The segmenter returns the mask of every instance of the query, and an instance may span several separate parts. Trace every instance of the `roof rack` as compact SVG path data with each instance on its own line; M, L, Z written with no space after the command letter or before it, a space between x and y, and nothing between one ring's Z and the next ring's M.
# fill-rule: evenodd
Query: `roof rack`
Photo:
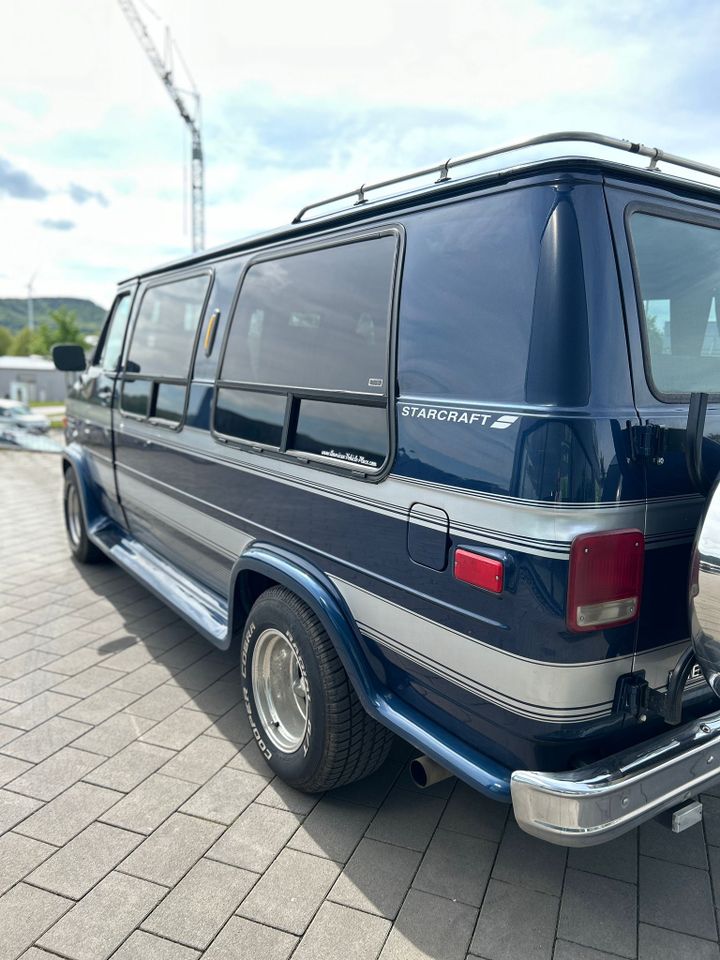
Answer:
M571 141L591 143L651 158L647 169L656 170L658 161L663 161L720 178L720 168L705 164L638 143L590 132L576 131L562 131L534 137L474 154L452 159L399 176L369 184L362 184L359 188L304 206L293 220L293 224L300 223L308 211L357 196L354 206L361 205L367 202L366 194L370 191L386 187L435 173L439 174L437 184L450 180L450 170L462 165L542 144Z

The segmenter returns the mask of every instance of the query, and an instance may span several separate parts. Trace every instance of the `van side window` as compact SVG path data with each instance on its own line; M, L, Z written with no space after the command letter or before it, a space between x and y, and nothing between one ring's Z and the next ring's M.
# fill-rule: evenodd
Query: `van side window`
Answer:
M93 362L104 370L113 372L117 370L120 361L125 333L129 316L132 298L129 292L119 296L116 300L110 317L104 331Z
M208 274L148 287L144 292L133 330L124 377L121 405L122 412L136 417L148 418L172 425L180 423L183 415L188 378L197 331L210 281Z
M686 396L694 391L720 394L720 335L718 331L718 302L720 291L720 228L637 212L630 216L630 230L634 248L636 276L644 331L646 366L655 394L666 398Z
M388 453L387 399L388 389L388 350L397 236L391 234L256 262L246 272L222 358L213 426L218 434L266 447L367 470L379 470Z

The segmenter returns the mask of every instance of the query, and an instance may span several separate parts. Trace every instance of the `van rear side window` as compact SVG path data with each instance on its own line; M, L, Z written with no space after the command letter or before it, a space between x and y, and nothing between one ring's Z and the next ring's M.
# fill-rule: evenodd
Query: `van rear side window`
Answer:
M394 231L384 235L350 241L252 264L245 275L225 346L215 404L214 429L217 434L308 459L316 459L367 472L380 470L389 452L387 408L389 345L398 237Z
M633 242L640 312L644 335L646 368L652 388L657 395L672 398L698 391L720 394L720 336L718 332L718 294L720 287L720 229L667 217L637 212L630 217L630 230Z

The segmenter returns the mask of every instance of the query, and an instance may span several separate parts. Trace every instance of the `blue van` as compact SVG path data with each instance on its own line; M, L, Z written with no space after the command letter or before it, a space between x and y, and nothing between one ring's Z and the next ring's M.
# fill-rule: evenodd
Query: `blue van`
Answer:
M239 649L245 706L258 747L276 773L302 791L322 791L367 775L381 765L396 734L421 751L412 772L420 785L454 774L487 796L511 803L521 828L559 844L599 843L665 811L676 831L700 819L700 789L720 778L720 715L716 698L720 653L714 640L712 590L720 564L710 526L692 564L692 544L719 458L702 436L720 432L720 197L718 188L659 172L658 159L719 176L720 171L627 141L571 131L445 163L309 205L286 227L139 274L122 283L88 366L79 348L56 347L56 365L81 372L69 393L63 471L65 516L71 550L79 563L109 557L154 592L217 647ZM460 165L541 142L587 141L650 157L649 169L589 157L552 159L457 178ZM388 190L415 177L436 182L388 196Z

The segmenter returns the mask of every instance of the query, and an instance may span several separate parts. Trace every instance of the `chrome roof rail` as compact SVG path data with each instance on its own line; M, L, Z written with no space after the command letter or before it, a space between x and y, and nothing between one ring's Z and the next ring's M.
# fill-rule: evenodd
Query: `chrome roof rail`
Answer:
M720 178L720 168L705 164L638 143L590 132L578 131L563 131L554 133L545 134L481 152L452 159L399 176L369 184L363 184L358 188L304 206L293 220L293 224L300 223L308 211L346 199L356 197L355 206L367 203L367 192L436 173L438 177L437 184L450 180L449 170L462 165L538 145L568 141L591 143L651 158L647 169L656 170L659 160Z

